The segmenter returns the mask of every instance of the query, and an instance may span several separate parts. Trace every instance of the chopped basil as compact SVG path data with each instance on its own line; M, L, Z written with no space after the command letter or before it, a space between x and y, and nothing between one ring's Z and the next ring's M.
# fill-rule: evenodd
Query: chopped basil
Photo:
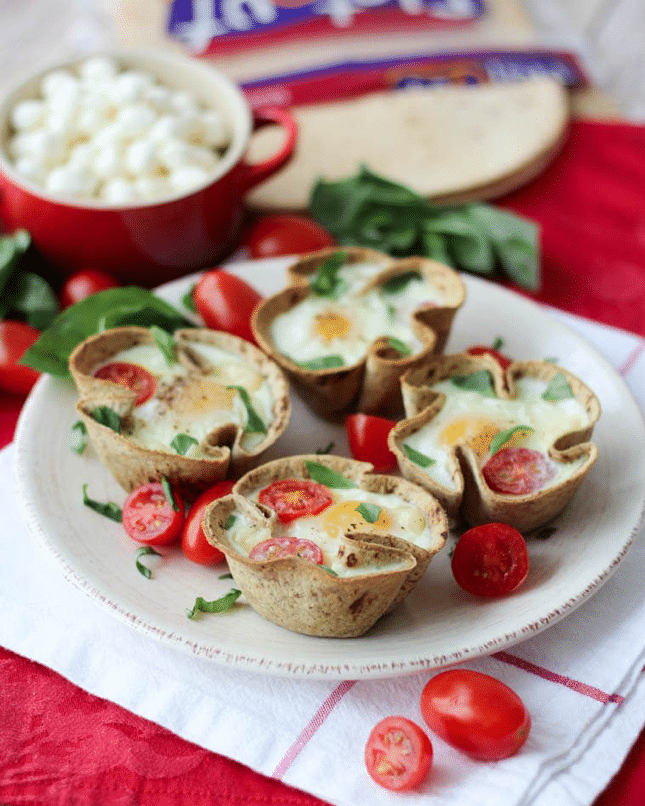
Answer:
M180 433L175 436L169 445L179 454L185 456L191 447L198 444L198 440L188 434Z
M233 526L237 519L236 515L232 512L228 517L224 525L224 528L228 530L229 529Z
M389 337L388 342L390 347L395 350L399 353L404 356L408 356L412 354L412 351L409 346L402 341L393 337Z
M323 448L316 449L316 454L320 455L324 455L329 454L334 450L335 444L332 440Z
M388 279L381 287L381 291L390 294L397 294L401 292L413 281L420 281L421 279L419 272L413 271L408 271Z
M168 365L171 366L175 363L176 357L176 352L177 344L174 338L169 332L154 324L150 326L150 330L157 346L162 353Z
M343 252L338 252L329 256L319 267L315 275L310 282L310 288L317 296L334 297L338 297L342 291L344 285L338 276L338 272L345 262L347 255Z
M161 484L166 497L171 506L174 511L179 511L179 507L177 502L174 496L170 483L166 477L161 477Z
M363 502L355 509L368 523L375 523L378 519L381 513L381 507L371 503Z
M513 435L519 432L531 433L535 430L532 427L524 425L517 425L496 434L491 441L490 448L490 453L495 454L504 444L510 440Z
M229 572L230 573L225 573L218 576L218 579L233 579L233 577L231 573Z
M247 415L247 422L245 430L249 433L267 433L267 427L257 413L253 407L251 401L248 391L244 387L233 385L227 387L227 389L236 390L239 394L246 409Z
M70 448L79 455L83 453L86 447L87 441L87 429L85 423L79 419L72 427L70 433Z
M301 362L297 362L301 368L314 371L339 368L345 365L344 359L339 355L333 354L331 355L322 356L308 361Z
M88 484L83 484L83 502L84 504L98 513L119 523L122 523L122 510L118 505L112 502L99 502L90 498L87 492Z
M339 576L338 575L334 570L329 567L324 565L320 565L319 567L321 568L331 575L335 577Z
M542 395L542 397L545 401L552 402L574 397L573 392L566 378L562 372L557 372L553 377Z
M194 619L199 612L210 613L219 613L224 612L230 609L241 594L240 590L232 588L228 593L216 600L208 601L201 597L197 597L193 608L187 612L187 618Z
M354 488L358 486L355 482L326 466L312 461L307 461L306 466L311 479L330 488Z
M150 579L152 575L150 569L141 562L140 558L145 555L163 556L150 546L141 546L136 553L136 569L146 578Z
M190 288L181 298L181 302L184 307L193 312L197 313L197 307L195 303L194 296L194 292L197 284L193 283Z
M92 418L98 423L110 428L120 434L121 426L121 421L119 416L113 409L108 406L98 406L93 409L91 413Z
M428 467L434 464L436 460L433 459L404 443L402 447L406 457L416 464L422 467Z
M480 370L469 374L452 376L450 380L454 385L463 390L477 392L486 397L496 397L491 374L488 370Z
M494 341L492 347L496 350L500 350L504 345L504 340L501 336L497 336Z

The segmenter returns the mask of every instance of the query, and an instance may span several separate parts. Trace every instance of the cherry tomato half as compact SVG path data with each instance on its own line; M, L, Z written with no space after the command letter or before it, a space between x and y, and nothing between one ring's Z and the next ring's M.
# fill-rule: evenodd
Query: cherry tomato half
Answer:
M353 458L361 461L370 462L378 473L385 472L398 466L396 457L389 449L387 440L391 430L396 423L392 420L372 415L358 413L347 416L345 423L349 446Z
M526 578L529 570L529 557L526 543L522 534L516 529L504 523L488 523L468 529L459 539L452 556L451 565L454 578L461 587L474 595L492 597L506 595L519 588Z
M244 242L253 258L262 258L311 252L335 245L335 241L328 231L311 219L302 216L292 215L269 215L261 218L251 226L244 238Z
M376 783L389 790L402 791L415 788L426 778L432 765L433 751L431 741L423 730L413 722L402 716L391 716L385 718L374 727L368 738L365 749L365 763L369 774Z
M450 745L479 760L498 760L514 755L526 741L531 727L530 715L521 699L510 687L493 677L473 670L455 669L440 673L429 680L421 694L421 712L428 726Z
M331 504L333 499L329 489L325 486L313 481L304 479L285 479L274 482L259 492L259 502L273 509L281 522L287 523L304 516L318 514Z
M100 368L94 373L94 377L116 383L129 389L137 395L135 405L139 405L149 399L153 394L156 387L156 378L144 368L139 365L126 362L112 362Z
M509 495L524 495L538 491L543 487L554 477L556 472L555 468L546 455L538 451L521 447L507 447L496 452L482 467L482 473L490 489L498 493Z
M160 482L150 482L135 489L128 495L122 510L122 523L127 534L136 541L150 545L159 546L171 544L178 539L184 520L184 505L182 499L173 491L177 509L173 508Z
M41 375L34 369L18 363L26 351L40 337L40 331L25 323L11 320L0 321L0 388L6 391L17 394L27 394Z
M67 307L97 292L120 286L119 281L114 277L102 271L91 269L86 269L77 272L66 279L61 289L60 296L61 303L63 307Z
M189 560L202 565L212 565L220 562L226 557L222 552L207 541L202 525L202 521L205 509L212 502L230 493L234 485L233 481L224 480L217 483L203 492L192 504L187 514L181 533L181 547L184 554Z
M469 347L466 352L471 355L476 356L487 354L493 357L501 366L505 371L510 365L512 363L510 359L494 348L483 345L474 345Z
M205 273L198 282L193 292L193 297L197 310L208 328L227 332L251 342L255 343L250 323L253 310L263 298L257 291L241 279L220 269L213 269Z
M270 538L259 543L249 552L249 558L257 560L262 560L282 558L292 556L298 556L317 564L323 564L323 555L319 546L312 541L306 539L283 535Z

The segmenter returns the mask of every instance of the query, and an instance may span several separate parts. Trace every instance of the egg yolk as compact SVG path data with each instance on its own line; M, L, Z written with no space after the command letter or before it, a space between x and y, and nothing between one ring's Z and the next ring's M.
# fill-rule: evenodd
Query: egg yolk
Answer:
M349 333L351 326L351 321L344 315L338 311L328 310L316 315L313 327L314 333L327 342L344 337Z
M480 459L488 453L492 439L501 429L497 424L485 418L469 417L464 417L452 421L440 432L439 441L445 446L453 446L457 444L464 444L470 447Z
M202 378L192 378L186 383L176 388L172 405L173 410L179 413L196 415L215 410L232 410L236 391L228 388L214 381Z
M350 500L328 507L321 516L322 526L331 537L336 537L340 532L345 533L366 530L386 531L392 528L392 519L389 512L381 507L377 519L373 522L369 522L357 509L363 502L356 500Z

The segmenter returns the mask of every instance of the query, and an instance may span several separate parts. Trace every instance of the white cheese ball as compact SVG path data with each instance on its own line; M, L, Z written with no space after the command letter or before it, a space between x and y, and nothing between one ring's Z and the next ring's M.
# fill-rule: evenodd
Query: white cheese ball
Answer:
M117 205L134 203L140 200L136 187L132 181L122 177L116 177L108 181L103 185L100 193L100 197L111 204Z
M162 168L161 164L156 143L150 139L141 139L133 142L126 150L124 160L125 170L134 177L144 177L157 172Z
M41 124L46 113L45 103L41 100L31 99L20 102L12 109L10 118L12 126L17 130L27 130L35 128Z
M97 182L96 177L86 168L63 165L51 170L46 178L45 187L49 192L66 196L71 196L83 198L93 197Z
M191 189L200 185L205 184L209 176L209 172L197 166L186 166L172 171L169 176L169 181L172 188L179 192Z
M108 57L96 56L87 59L79 65L78 71L81 81L87 84L92 85L96 83L106 83L116 78L119 68L115 60Z

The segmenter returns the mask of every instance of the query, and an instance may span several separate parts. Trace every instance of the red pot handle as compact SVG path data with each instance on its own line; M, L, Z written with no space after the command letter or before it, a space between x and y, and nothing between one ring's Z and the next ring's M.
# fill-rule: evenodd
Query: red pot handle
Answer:
M281 148L275 155L260 163L243 165L244 169L242 177L243 192L249 190L275 173L291 160L293 155L298 135L298 125L290 113L286 109L275 107L266 107L253 110L253 130L255 131L267 125L275 124L280 126L286 131L286 138Z

